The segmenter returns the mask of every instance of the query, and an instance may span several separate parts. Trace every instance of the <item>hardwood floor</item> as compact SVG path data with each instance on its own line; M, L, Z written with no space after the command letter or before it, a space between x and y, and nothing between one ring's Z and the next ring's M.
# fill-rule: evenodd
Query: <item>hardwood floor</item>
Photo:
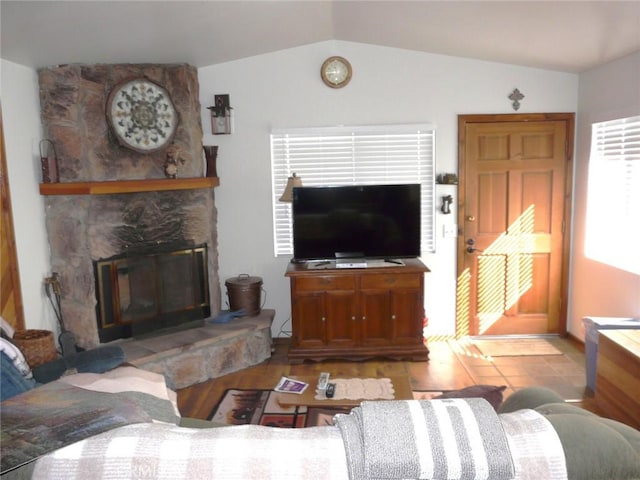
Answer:
M272 389L281 376L316 375L326 370L333 376L351 376L374 377L408 375L414 390L453 390L476 384L506 385L505 398L518 389L535 385L548 387L568 401L574 402L592 411L596 411L593 396L586 388L585 357L581 344L573 339L551 338L550 342L562 351L564 355L542 356L498 357L489 360L476 353L467 340L429 342L430 361L410 362L378 359L359 362L343 361L329 361L291 365L287 361L288 339L277 339L272 357L261 364L219 378L178 390L178 405L183 416L205 419L228 388L251 388Z

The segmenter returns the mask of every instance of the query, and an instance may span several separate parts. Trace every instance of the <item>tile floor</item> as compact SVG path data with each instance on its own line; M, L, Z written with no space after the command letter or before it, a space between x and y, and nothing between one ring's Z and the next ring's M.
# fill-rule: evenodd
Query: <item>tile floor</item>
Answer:
M562 355L487 357L479 355L469 339L454 341L429 343L431 362L438 362L438 357L442 352L445 356L451 351L470 379L477 384L507 385L508 389L505 393L507 395L519 389L530 386L542 386L550 388L568 401L582 403L588 408L593 400L593 395L586 387L586 370L585 355L581 345L574 340L555 337L546 339L560 351ZM461 371L457 374L464 376Z

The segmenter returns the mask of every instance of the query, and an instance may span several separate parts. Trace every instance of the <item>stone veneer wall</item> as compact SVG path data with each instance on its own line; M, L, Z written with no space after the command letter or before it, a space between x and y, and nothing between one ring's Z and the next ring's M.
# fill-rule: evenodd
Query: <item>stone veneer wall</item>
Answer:
M93 261L121 253L129 247L165 242L208 243L210 297L212 314L219 312L221 303L218 264L215 199L213 189L188 190L102 195L45 196L46 221L50 245L52 270L59 273L62 286L61 305L66 327L74 333L80 346L90 348L99 344L95 314L96 303ZM179 125L173 143L185 164L179 166L178 177L203 177L202 127L200 117L199 88L196 68L188 65L71 65L45 68L39 71L41 114L45 138L52 140L55 145L61 182L128 180L164 178L165 150L145 155L121 146L109 130L105 109L106 102L111 89L121 81L132 78L145 77L161 85L169 92L180 118Z

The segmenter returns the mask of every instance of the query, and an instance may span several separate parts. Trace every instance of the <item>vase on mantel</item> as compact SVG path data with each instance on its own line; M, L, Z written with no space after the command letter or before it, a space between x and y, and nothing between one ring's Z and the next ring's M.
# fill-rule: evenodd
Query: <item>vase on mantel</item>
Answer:
M218 146L203 146L205 157L206 164L205 165L205 175L208 177L217 177L217 169L216 165Z

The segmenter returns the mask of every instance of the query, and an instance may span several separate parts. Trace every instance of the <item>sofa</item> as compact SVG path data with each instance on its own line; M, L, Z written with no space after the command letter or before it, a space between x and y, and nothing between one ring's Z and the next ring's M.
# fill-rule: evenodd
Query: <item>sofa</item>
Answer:
M516 392L505 400L497 411L482 398L365 402L347 415L336 416L334 426L288 429L250 425L221 427L206 421L182 418L177 410L176 393L167 388L163 376L125 365L101 374L83 373L67 375L4 401L0 406L2 421L2 479L124 478L129 479L195 478L276 479L449 478L582 479L640 479L640 431L601 417L566 403L551 390L530 387ZM433 440L440 435L446 448L425 454L430 448L419 448L424 437ZM443 414L442 426L430 421Z
M35 388L36 386L56 380L65 375L73 373L102 373L110 370L122 364L125 359L124 351L118 346L103 346L89 350L80 350L66 353L66 355L54 355L55 358L30 364L19 345L14 340L15 329L0 315L0 374L0 402Z

